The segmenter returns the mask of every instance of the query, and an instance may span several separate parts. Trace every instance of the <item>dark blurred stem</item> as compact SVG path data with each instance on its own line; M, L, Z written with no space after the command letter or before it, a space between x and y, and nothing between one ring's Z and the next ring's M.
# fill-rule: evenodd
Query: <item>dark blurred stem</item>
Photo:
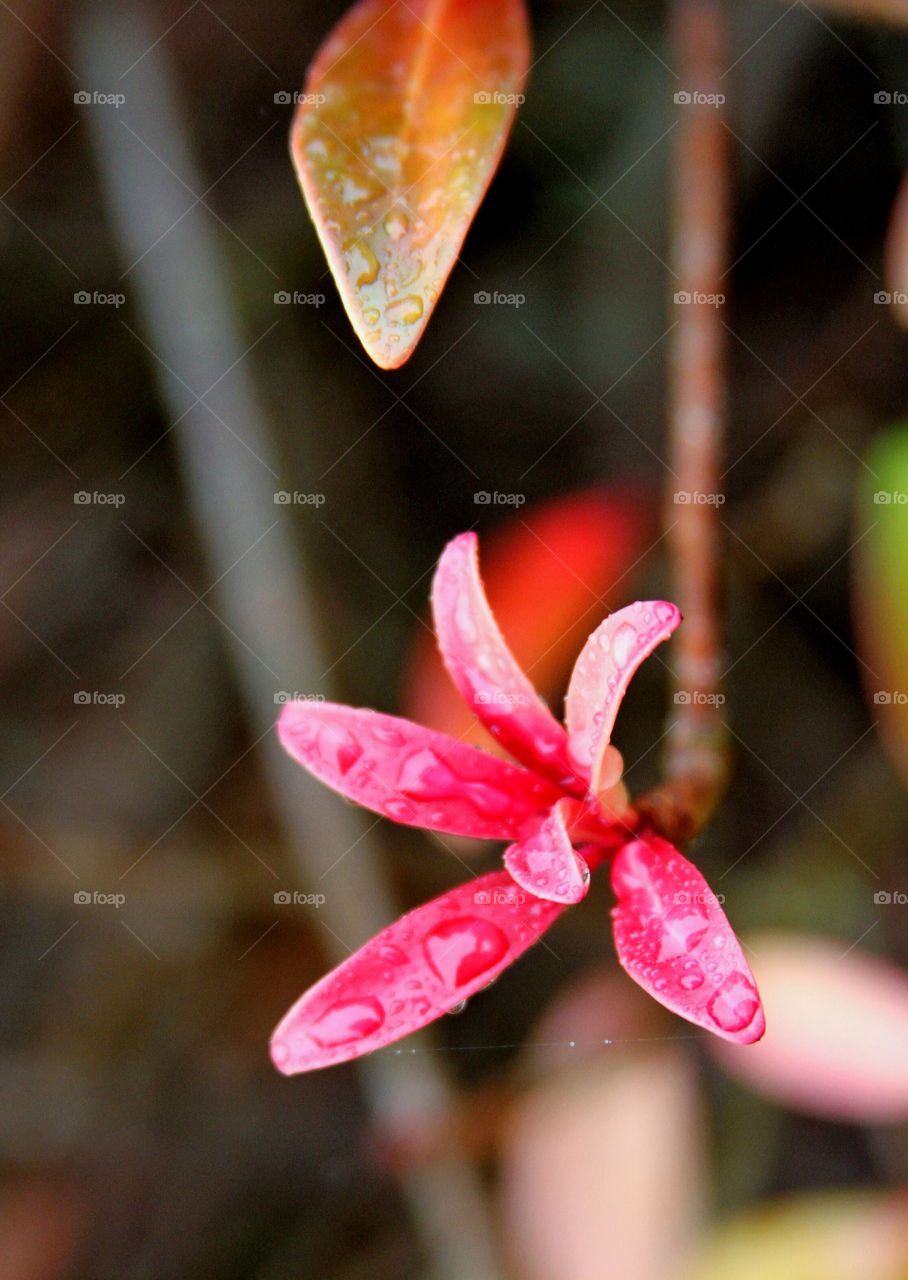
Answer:
M139 326L172 431L164 433L177 452L208 568L215 605L260 765L282 830L289 865L281 871L310 890L326 889L318 921L326 947L337 960L395 918L378 851L359 815L309 780L278 748L273 728L276 689L323 689L326 661L318 643L318 608L291 536L288 508L274 505L275 489L311 486L306 479L279 473L251 351L258 343L242 331L225 259L223 223L194 192L205 192L161 39L145 22L145 5L110 0L88 8L75 33L81 83L108 91L130 74L123 107L90 112L91 137L134 310L129 318ZM416 1176L401 1170L400 1184L428 1266L418 1274L436 1280L496 1280L501 1275L482 1183L454 1144ZM357 1065L376 1129L399 1142L443 1121L452 1093L432 1054L413 1051L413 1056L373 1055ZM266 914L282 879L263 867L261 893ZM268 301L282 282L271 273L261 286ZM230 383L215 406L212 393L230 375ZM260 315L255 339L274 326ZM300 1082L285 1082L288 1095Z
M665 784L640 802L641 813L669 838L683 841L702 829L723 793L728 773L728 749L722 709L719 615L721 542L720 491L725 411L725 353L721 306L704 300L724 292L728 236L728 133L721 120L721 108L708 100L723 90L724 17L722 0L675 0L673 15L674 60L681 88L694 99L680 106L674 160L672 257L676 277L671 290L690 295L691 302L677 306L671 358L669 422L669 464L671 471L666 514L673 575L673 597L685 616L673 643L676 677L665 763Z

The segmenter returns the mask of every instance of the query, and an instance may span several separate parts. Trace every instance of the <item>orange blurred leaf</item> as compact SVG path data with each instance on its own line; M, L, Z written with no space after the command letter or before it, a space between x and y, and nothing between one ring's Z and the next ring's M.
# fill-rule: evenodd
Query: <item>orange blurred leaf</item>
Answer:
M311 67L291 132L291 149L300 184L352 324L370 357L382 368L397 368L409 358L418 342L500 158L528 68L529 42L524 0L359 0L328 37Z
M759 1092L787 1106L836 1119L876 1124L908 1119L908 974L883 960L850 947L849 943L795 934L764 934L748 940L748 955L767 1010L767 1030L762 1042L744 1049L722 1041L707 1046L729 1072Z
M507 644L538 690L551 704L561 694L575 659L588 635L610 610L631 598L630 569L645 550L654 516L637 494L599 489L563 496L528 509L483 536L482 569L487 595ZM406 714L418 722L481 745L500 754L500 748L483 729L463 701L443 668L433 637L420 626L405 676L403 707Z
M0 1280L58 1280L74 1274L74 1257L81 1242L85 1208L69 1189L48 1179L23 1178L15 1181L8 1180L0 1197Z

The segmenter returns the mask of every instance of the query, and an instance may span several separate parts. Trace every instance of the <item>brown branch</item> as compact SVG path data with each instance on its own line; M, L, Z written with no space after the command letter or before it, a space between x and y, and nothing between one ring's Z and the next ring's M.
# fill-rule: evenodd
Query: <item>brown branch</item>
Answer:
M683 841L702 828L723 792L728 770L727 741L723 723L719 624L721 464L725 408L724 332L721 317L727 260L728 189L727 132L721 114L724 27L721 0L675 0L673 36L681 93L691 100L679 102L673 189L673 250L676 325L673 331L670 382L669 436L671 477L666 515L673 572L673 596L685 615L674 644L677 673L665 765L666 783L641 801L641 814L669 837Z

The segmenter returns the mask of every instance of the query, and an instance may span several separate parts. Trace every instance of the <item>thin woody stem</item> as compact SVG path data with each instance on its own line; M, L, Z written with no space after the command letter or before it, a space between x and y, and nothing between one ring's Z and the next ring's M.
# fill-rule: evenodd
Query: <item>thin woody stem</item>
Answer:
M665 763L666 783L639 804L642 815L671 838L686 839L702 828L723 793L728 771L728 750L722 712L719 612L721 548L719 510L725 410L725 344L720 312L727 261L728 195L727 133L720 112L724 25L721 0L675 0L673 20L674 49L681 89L687 100L680 100L674 171L672 257L677 278L674 282L677 320L671 353L669 439L671 477L666 514L673 575L673 596L685 616L673 645L677 674Z

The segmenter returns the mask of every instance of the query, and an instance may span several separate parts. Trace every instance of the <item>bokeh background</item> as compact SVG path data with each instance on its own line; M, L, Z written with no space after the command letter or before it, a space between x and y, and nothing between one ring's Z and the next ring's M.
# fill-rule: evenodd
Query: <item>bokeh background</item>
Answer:
M729 7L727 93L734 199L728 298L729 422L726 492L728 707L737 757L731 791L695 855L766 974L767 1016L806 1041L778 1043L759 1080L638 994L614 961L604 884L494 988L380 1066L281 1079L266 1057L269 1030L305 986L397 911L495 864L496 849L443 848L429 836L362 821L280 761L269 727L288 693L316 693L400 713L447 715L424 626L431 567L447 537L478 528L506 628L558 699L577 644L609 607L670 589L659 519L666 472L666 375L673 317L668 210L677 81L664 4L570 0L531 4L536 64L505 158L417 354L397 375L370 368L350 330L298 193L286 148L292 95L342 3L0 2L0 367L3 467L0 483L0 1036L0 1276L5 1280L210 1280L494 1275L537 1280L729 1275L882 1279L908 1276L908 953L905 789L875 724L874 692L899 693L871 646L898 591L898 540L882 581L861 555L875 544L878 438L908 409L908 365L884 264L884 241L908 155L908 32L848 6L750 0ZM666 712L665 667L648 664L617 728L634 790L654 782ZM498 290L520 305L478 305L475 294Z

